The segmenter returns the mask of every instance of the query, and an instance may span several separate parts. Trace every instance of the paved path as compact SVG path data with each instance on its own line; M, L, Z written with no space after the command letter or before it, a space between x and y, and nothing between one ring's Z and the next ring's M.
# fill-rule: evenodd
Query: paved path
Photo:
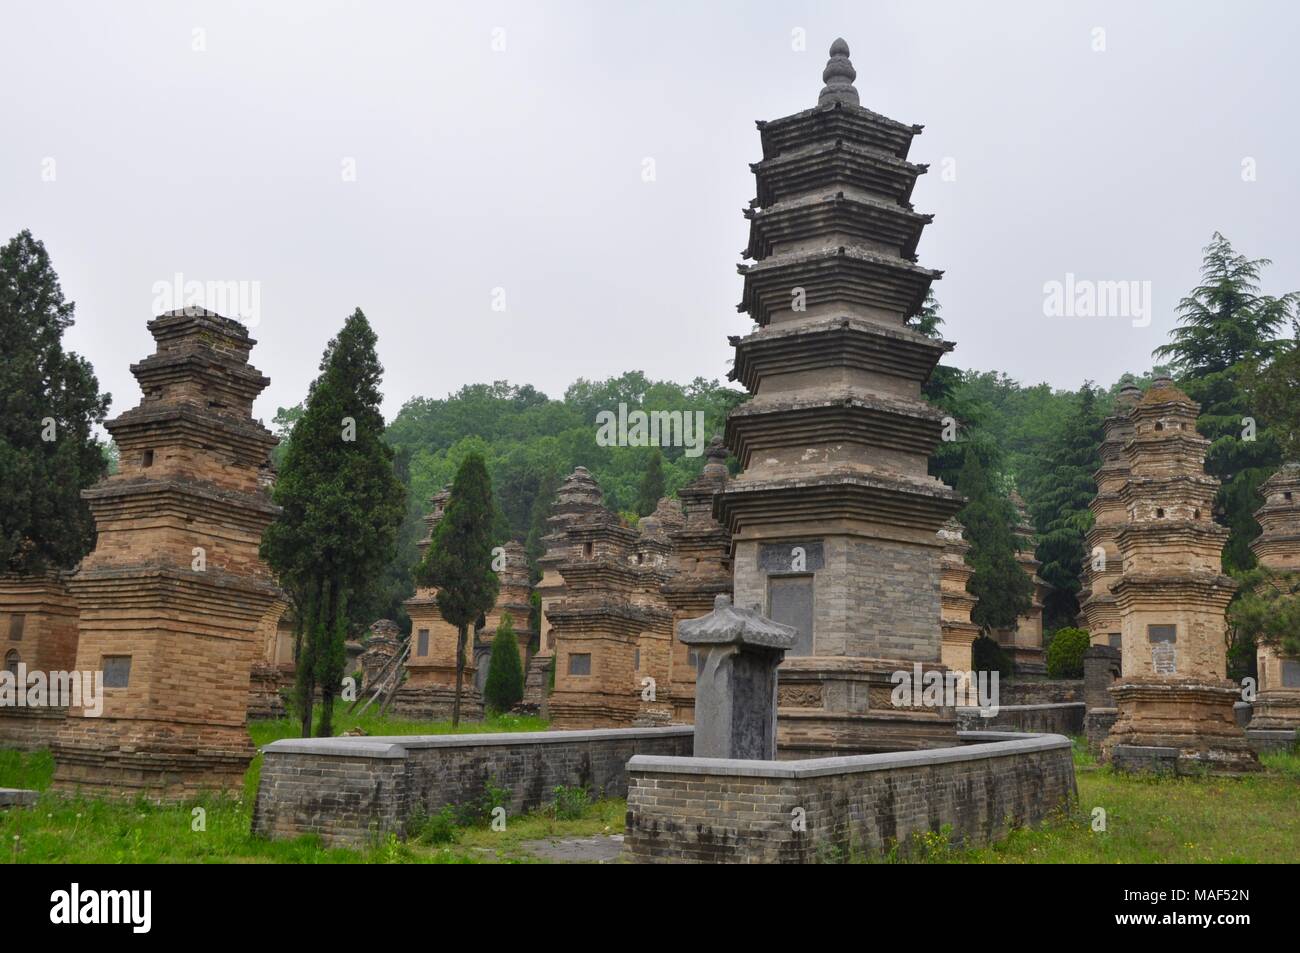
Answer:
M597 835L588 837L552 838L520 842L520 848L546 861L557 863L611 863L618 862L623 845L624 835Z

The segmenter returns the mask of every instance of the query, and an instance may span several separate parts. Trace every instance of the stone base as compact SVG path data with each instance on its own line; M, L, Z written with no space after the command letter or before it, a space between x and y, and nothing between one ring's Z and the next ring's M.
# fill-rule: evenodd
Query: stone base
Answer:
M529 660L526 672L523 701L528 704L536 705L540 711L549 693L548 683L549 679L548 671L555 658L554 655L541 656L536 655Z
M1287 730L1259 729L1248 727L1245 732L1248 744L1257 755L1262 754L1294 751L1300 749L1300 732L1294 729Z
M640 712L637 696L631 692L617 698L597 694L568 692L552 694L550 702L550 725L552 729L585 730L633 727Z
M1003 647L1012 664L1013 674L1029 676L1046 676L1047 672L1045 657L1045 651L1041 648L1010 645Z
M1228 680L1175 680L1170 678L1134 677L1122 680L1110 689L1120 711L1103 746L1103 757L1120 770L1143 771L1169 771L1180 774L1236 774L1260 769L1259 761L1247 743L1244 731L1235 724L1233 705L1240 697L1240 689Z
M1300 728L1300 690L1286 689L1274 689L1260 692L1254 701L1252 715L1249 728L1257 730L1288 730L1293 732Z
M633 726L638 728L647 727L660 727L667 726L673 723L673 711L671 705L660 703L658 704L643 704L634 719Z
M0 707L0 748L29 752L51 748L66 718L68 710L64 707L23 708L11 707Z
M52 749L56 763L52 791L121 800L142 797L155 802L183 801L203 793L242 793L245 773L256 751L245 728L204 725L186 725L102 718L72 717L65 722Z
M248 708L248 719L253 720L267 720L284 718L287 714L287 707L282 692L292 685L292 672L283 671L280 666L258 663L251 669Z
M839 657L787 657L778 669L778 758L793 759L927 749L958 744L955 707L894 707L892 674L898 670L914 674L914 663L909 661ZM939 663L923 663L922 673L947 671Z
M400 687L388 711L395 717L419 721L445 721L451 719L454 705L454 688L440 685L424 685L412 686L408 684ZM460 715L463 720L483 721L484 712L481 694L471 686L466 685L461 690Z
M1088 711L1085 717L1085 733L1088 749L1094 755L1100 755L1104 743L1119 714L1118 709L1114 708L1095 708Z

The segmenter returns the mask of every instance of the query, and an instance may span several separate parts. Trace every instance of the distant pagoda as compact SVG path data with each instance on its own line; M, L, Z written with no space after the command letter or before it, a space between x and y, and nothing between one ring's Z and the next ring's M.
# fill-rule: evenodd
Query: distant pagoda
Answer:
M1132 423L1128 416L1143 394L1136 385L1128 384L1118 393L1113 413L1105 419L1099 452L1101 463L1094 476L1098 491L1089 507L1095 520L1085 539L1086 549L1080 603L1083 626L1089 633L1090 643L1119 649L1121 645L1121 630L1118 606L1110 587L1120 579L1122 567L1115 535L1127 521L1127 510L1119 494L1129 477L1129 463L1124 449L1132 434Z
M1128 519L1115 535L1122 561L1122 576L1112 587L1120 614L1122 638L1121 677L1111 689L1119 713L1103 746L1103 755L1119 769L1234 772L1257 769L1258 764L1233 713L1241 690L1226 677L1226 608L1238 584L1221 571L1221 552L1229 531L1213 521L1212 508L1219 481L1204 472L1204 458L1210 442L1195 430L1199 406L1166 378L1158 378L1130 413L1133 432L1125 448L1130 473L1120 493Z
M500 569L497 573L499 584L498 595L493 608L486 616L480 639L492 646L503 617L509 613L519 650L521 670L526 666L533 633L531 626L531 587L525 547L517 540L511 539L502 546Z
M980 633L980 626L971 622L971 613L979 601L969 591L966 585L975 572L964 557L971 547L964 539L964 527L954 517L945 523L938 534L943 543L941 594L942 598L942 663L951 670L968 673L973 671L972 651L974 643Z
M744 469L716 498L715 515L732 537L735 604L797 627L801 637L780 668L781 748L803 754L927 747L954 743L954 722L951 710L902 711L892 708L890 673L920 664L939 668L941 656L940 558L944 547L936 532L961 507L962 497L927 473L928 457L940 438L944 416L922 398L921 387L951 344L926 337L907 325L940 273L915 263L916 243L931 217L914 211L910 201L914 183L927 167L907 161L912 138L922 130L861 108L846 42L834 42L817 106L775 121L759 123L764 159L752 165L758 194L747 213L750 232L740 310L749 314L758 329L734 339L733 377L755 396L729 415L725 439Z
M1246 735L1256 750L1284 750L1295 744L1300 726L1300 659L1283 655L1278 644L1262 641L1257 650L1259 689ZM1300 461L1285 464L1259 487L1265 501L1255 515L1263 530L1251 547L1260 564L1287 581L1300 575Z
M1046 675L1045 653L1043 647L1043 616L1044 602L1049 586L1037 573L1042 564L1035 556L1036 542L1034 529L1029 519L1025 502L1016 490L1011 490L1010 501L1015 513L1016 523L1012 528L1016 542L1016 561L1024 573L1029 577L1032 587L1030 606L1026 612L1018 617L1014 628L996 630L995 637L1010 659L1016 674Z
M454 707L459 632L456 626L446 621L437 606L437 588L429 586L417 586L414 596L404 603L412 624L410 651L405 662L406 678L393 699L392 711L401 717L429 720L450 718ZM475 659L472 630L467 636L461 685L461 715L471 720L482 718L482 697L475 685ZM429 498L430 511L424 518L426 533L418 544L421 561L431 544L433 535L442 519L451 494L449 484Z
M105 424L120 451L119 471L85 492L97 527L97 544L69 582L80 608L77 670L103 672L105 701L101 717L73 708L54 745L56 790L176 801L201 791L242 789L244 772L255 752L246 728L251 668L260 651L259 628L281 595L267 566L258 559L260 538L277 511L269 498L269 454L277 439L251 416L253 401L270 381L246 362L254 342L240 323L196 307L162 314L148 324L158 351L130 368L144 393L141 404Z

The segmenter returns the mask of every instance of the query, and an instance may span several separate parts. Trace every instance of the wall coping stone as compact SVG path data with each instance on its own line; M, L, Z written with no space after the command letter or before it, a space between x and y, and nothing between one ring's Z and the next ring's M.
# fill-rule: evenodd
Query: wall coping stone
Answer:
M838 774L851 774L977 760L1072 747L1070 739L1062 735L1006 732L959 732L959 738L975 742L955 747L790 761L756 761L752 760L636 755L627 763L628 773L704 775L798 779Z
M1016 705L997 705L997 712L1008 711L1053 710L1055 709L1086 707L1086 702L1074 702L1030 704ZM978 706L956 706L957 712L977 712L989 710Z
M660 737L694 736L694 727L685 725L644 728L628 728L444 735L368 736L277 740L263 747L262 752L273 754L305 754L328 757L379 758L405 758L410 749L504 746L524 744L561 744L624 739L631 740Z

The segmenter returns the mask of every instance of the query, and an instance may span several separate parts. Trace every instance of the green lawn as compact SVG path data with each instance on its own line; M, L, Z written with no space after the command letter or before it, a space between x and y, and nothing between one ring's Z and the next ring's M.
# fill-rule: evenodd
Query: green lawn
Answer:
M178 862L252 863L459 863L538 862L521 844L530 840L622 833L626 806L620 799L575 805L560 818L553 809L507 820L505 831L494 831L484 822L439 826L428 820L407 843L391 838L361 850L325 849L315 837L272 842L249 835L251 811L261 757L249 767L243 797L203 799L172 807L64 799L45 794L34 808L0 811L0 862L131 863ZM1080 796L1078 807L1033 830L1016 830L1004 842L976 849L955 849L941 834L918 838L904 854L914 860L945 863L1019 863L1300 862L1300 754L1267 755L1265 773L1241 779L1165 779L1129 777L1099 766L1076 744L1075 758ZM0 751L0 786L47 789L54 768L50 754ZM361 724L370 735L447 732L450 726L364 717ZM461 732L537 730L546 726L540 720L504 717L460 727ZM293 724L283 721L254 724L252 734L258 744L296 735ZM1105 809L1105 831L1093 831L1093 810ZM204 808L206 830L195 830L195 808ZM341 716L337 730L344 731L357 722Z

